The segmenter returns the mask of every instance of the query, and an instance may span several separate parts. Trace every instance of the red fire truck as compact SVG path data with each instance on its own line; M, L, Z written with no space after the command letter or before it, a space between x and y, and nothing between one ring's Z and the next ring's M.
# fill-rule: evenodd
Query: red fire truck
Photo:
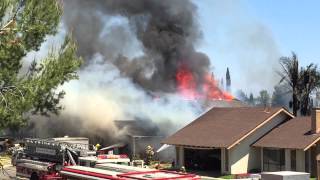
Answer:
M176 180L174 179L181 180L200 180L200 177L196 175L192 174L181 173L170 171L155 170L149 171L145 171L139 172L137 171L125 173L95 168L86 167L80 166L70 166L63 168L60 172L61 176L63 180L100 180L104 179L115 180Z
M13 160L13 164L16 165L16 173L18 177L27 178L34 180L61 179L59 172L64 166L69 165L76 165L79 157L84 156L96 155L96 151L89 151L89 143L88 138L78 138L64 137L62 138L40 139L25 139L25 146L23 150L14 153Z
M95 156L96 153L89 150L89 146L86 140L75 138L56 138L52 139L27 139L26 141L24 150L15 155L16 173L18 177L27 178L31 180L101 180L105 179L114 180L143 180L147 179L166 180L176 179L187 180L199 180L198 176L191 174L182 173L167 171L162 171L128 166L117 164L111 165L112 159L118 162L121 158L126 159L125 155L101 155ZM93 163L89 163L91 167L81 166L82 161L94 162Z

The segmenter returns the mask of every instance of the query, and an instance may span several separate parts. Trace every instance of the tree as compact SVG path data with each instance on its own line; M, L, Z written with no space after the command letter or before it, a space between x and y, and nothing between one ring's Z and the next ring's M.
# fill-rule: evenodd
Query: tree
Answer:
M247 95L244 91L240 89L240 91L239 89L236 93L236 96L239 100L247 103L249 100L248 96Z
M278 85L274 86L274 90L272 96L272 105L275 106L279 106L289 108L289 103L291 98L289 93L290 91L288 87L286 85L282 84L276 84Z
M291 88L292 96L291 107L292 105L293 114L296 116L299 109L299 101L298 97L299 93L299 85L300 77L299 66L299 62L297 56L293 51L292 53L292 57L281 57L280 60L280 64L282 67L282 72L278 72L281 77L280 83L284 82Z
M66 82L77 78L77 71L81 64L81 60L76 54L76 48L75 44L69 36L66 37L64 43L56 50L51 50L47 57L40 61L34 61L30 66L29 71L25 74L21 74L22 62L27 53L33 51L38 51L42 43L44 42L47 35L56 35L62 12L61 6L57 0L1 0L0 3L0 92L1 99L0 106L0 130L6 128L16 129L26 124L28 119L28 115L33 114L49 115L51 113L58 114L62 107L58 104L65 92L56 90L59 86Z
M229 68L227 68L226 75L226 90L229 92L231 92L231 78L229 70Z
M250 93L249 100L249 105L254 106L255 104L255 102L253 94L254 93Z
M305 68L301 68L299 71L299 61L297 55L293 52L291 57L280 57L280 63L282 67L282 71L278 73L281 77L280 83L284 83L285 85L289 87L289 90L292 94L292 100L289 105L292 106L293 114L296 116L299 109L301 110L301 115L307 115L310 110L310 94L315 88L319 87L319 81L320 77L319 72L316 65L312 64L309 65Z
M315 105L316 107L320 107L320 91L318 91L316 92Z
M270 101L270 96L268 92L266 91L268 90L263 90L259 92L259 96L257 97L258 105L266 107L269 105Z
M300 93L300 99L301 105L300 109L301 115L310 115L312 106L313 104L309 102L311 102L310 95L316 88L320 87L319 84L320 78L320 74L317 69L317 66L313 64L311 64L306 67L307 68L301 68L301 76L300 89L299 87Z

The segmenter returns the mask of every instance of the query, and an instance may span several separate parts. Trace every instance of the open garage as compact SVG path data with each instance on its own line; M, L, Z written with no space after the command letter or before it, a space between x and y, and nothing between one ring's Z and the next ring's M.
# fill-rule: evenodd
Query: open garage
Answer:
M184 157L185 167L190 170L201 171L207 171L220 172L221 170L221 150L219 149L192 149L186 148L184 153Z

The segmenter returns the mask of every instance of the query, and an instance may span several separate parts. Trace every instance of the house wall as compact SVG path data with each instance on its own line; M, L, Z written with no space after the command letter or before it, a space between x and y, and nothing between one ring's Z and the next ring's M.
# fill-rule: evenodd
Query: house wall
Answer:
M230 162L230 172L231 174L235 174L246 173L254 169L261 170L261 152L260 148L251 147L251 145L268 132L275 127L287 119L287 115L283 113L281 113L275 117L270 121L263 126L258 129L252 134L248 137L246 138L237 145L230 149L229 164Z
M176 146L176 163L175 163L178 168L182 168L180 167L184 166L184 148L181 146Z
M296 150L296 171L301 172L305 172L305 151L301 150Z
M285 149L285 170L287 171L291 171L291 150L289 149Z

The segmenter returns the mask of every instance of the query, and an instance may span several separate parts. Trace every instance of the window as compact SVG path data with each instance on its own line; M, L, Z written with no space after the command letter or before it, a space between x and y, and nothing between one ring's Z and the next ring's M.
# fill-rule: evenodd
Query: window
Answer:
M285 170L285 153L284 149L274 149L264 148L263 151L263 170L266 171L280 171Z
M296 171L296 150L291 150L290 157L291 155L291 171Z

